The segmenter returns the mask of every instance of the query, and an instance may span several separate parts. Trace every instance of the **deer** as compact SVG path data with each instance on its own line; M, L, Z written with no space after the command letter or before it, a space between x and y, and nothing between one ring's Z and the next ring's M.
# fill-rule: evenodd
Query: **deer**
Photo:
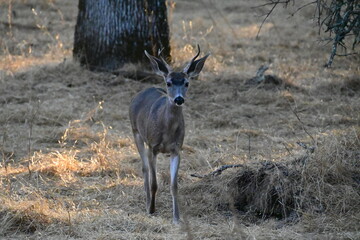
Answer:
M185 133L185 126L182 108L185 102L186 94L188 90L190 80L198 76L210 54L208 54L197 60L200 53L200 48L198 44L198 52L184 68L182 71L174 71L160 55L161 51L158 53L159 57L152 56L145 49L145 54L150 61L151 66L154 72L165 79L166 89L151 87L140 92L132 99L129 109L129 116L136 146L142 161L142 170L144 181L144 186L146 197L146 209L149 214L155 213L155 198L158 186L157 185L156 171L157 157L159 153L170 155L170 190L172 197L173 219L174 224L180 224L180 216L178 204L178 173L180 162L180 150L182 149Z

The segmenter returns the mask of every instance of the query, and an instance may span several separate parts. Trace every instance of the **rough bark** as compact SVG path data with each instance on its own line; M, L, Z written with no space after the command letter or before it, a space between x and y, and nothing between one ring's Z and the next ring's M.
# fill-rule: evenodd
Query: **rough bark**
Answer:
M144 50L151 52L155 55L158 49L164 48L162 55L170 60L169 29L167 19L166 4L166 0L79 0L77 23L75 28L74 45L73 54L75 59L87 67L91 70L102 71L113 71L120 67L125 63L134 63L146 61L144 53Z

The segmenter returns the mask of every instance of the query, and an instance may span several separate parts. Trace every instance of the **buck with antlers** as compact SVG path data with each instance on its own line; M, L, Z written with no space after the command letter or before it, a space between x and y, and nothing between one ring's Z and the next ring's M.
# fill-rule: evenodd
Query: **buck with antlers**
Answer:
M171 184L170 188L173 202L173 223L179 224L178 189L177 178L180 161L180 157L179 153L182 147L185 133L184 119L182 109L189 86L190 79L195 77L200 73L209 54L200 59L196 60L200 53L200 48L198 45L198 52L182 71L178 72L173 70L162 57L158 58L150 55L145 51L146 55L149 59L154 72L164 78L166 85L166 90L153 87L143 90L134 97L130 105L129 115L136 145L142 161L142 167L146 197L146 205L147 211L151 214L155 212L155 197L157 189L156 168L156 158L159 153L165 153L170 154L170 170Z

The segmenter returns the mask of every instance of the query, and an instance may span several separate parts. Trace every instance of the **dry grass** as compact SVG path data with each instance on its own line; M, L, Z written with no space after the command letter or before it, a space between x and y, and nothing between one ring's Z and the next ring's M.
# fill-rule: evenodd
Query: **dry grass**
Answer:
M0 71L0 225L0 239L266 239L359 239L360 196L359 141L360 106L359 82L360 70L357 58L337 59L331 69L322 69L329 51L317 43L317 35L308 19L311 13L306 10L285 23L286 12L280 12L271 16L260 35L260 39L255 39L261 19L259 9L253 10L251 1L176 1L171 18L173 59L176 67L181 67L195 52L194 46L199 43L204 51L213 53L200 77L191 84L188 103L184 108L187 129L179 178L183 224L178 227L171 224L171 198L169 188L169 163L166 156L159 156L158 166L159 190L156 215L148 216L145 212L145 201L139 157L133 142L128 117L128 104L136 92L154 84L162 86L162 79L149 79L135 80L137 66L125 66L124 71L132 74L115 76L109 74L88 72L72 62L71 52L76 14L76 2L24 0L12 0L11 29L8 16L1 14ZM250 87L244 84L262 64L270 64L268 73L281 78L285 84ZM244 164L242 168L225 170L220 176L199 179L189 176L194 173L204 175L225 164ZM9 1L1 1L1 9L9 9ZM314 149L303 149L297 142Z

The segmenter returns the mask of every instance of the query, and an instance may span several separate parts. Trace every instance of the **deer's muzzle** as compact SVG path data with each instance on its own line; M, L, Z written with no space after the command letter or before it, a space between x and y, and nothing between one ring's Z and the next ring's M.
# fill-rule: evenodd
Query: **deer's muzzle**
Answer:
M175 98L174 101L176 105L181 106L184 102L185 101L183 97L179 96Z

